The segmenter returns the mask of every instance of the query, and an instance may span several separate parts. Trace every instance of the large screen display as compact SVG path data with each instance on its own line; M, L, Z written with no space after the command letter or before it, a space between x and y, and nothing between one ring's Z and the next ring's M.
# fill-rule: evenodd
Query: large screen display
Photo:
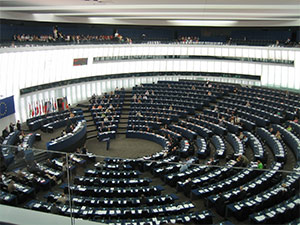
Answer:
M89 58L75 58L73 61L73 66L87 65L88 59Z

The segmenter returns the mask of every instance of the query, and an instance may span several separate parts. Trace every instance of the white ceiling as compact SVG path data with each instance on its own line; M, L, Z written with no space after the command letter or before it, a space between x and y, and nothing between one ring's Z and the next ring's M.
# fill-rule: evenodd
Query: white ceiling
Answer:
M50 22L83 23L98 24L131 25L148 25L171 26L236 26L242 27L251 26L257 27L258 26L266 27L277 26L300 26L300 0L226 0L153 0L149 1L141 0L0 0L0 18L5 19L11 19Z

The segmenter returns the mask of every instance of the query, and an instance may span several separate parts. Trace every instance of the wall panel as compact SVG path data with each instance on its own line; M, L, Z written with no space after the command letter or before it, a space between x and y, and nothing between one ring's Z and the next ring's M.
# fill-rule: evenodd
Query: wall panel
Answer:
M94 46L66 46L6 49L0 49L0 58L1 62L0 73L0 82L3 86L0 92L3 96L15 95L16 117L24 119L29 115L24 110L28 110L28 104L35 101L39 98L37 94L33 93L29 97L20 96L19 90L23 88L64 80L92 76L123 73L163 71L187 71L233 73L256 75L261 76L261 84L264 85L286 88L300 89L300 53L299 49L260 47L230 46L221 46L157 45L98 45ZM295 60L294 65L290 65L255 62L223 60L196 59L182 59L126 61L104 62L93 64L93 58L103 56L127 56L129 55L188 55L223 56L244 57L274 59ZM42 98L49 98L63 97L57 95L67 95L72 103L80 101L94 93L100 94L118 86L130 87L141 82L141 79L124 79L116 81L99 82L87 84L79 84L76 88L64 87L58 92L46 90L42 93ZM73 58L88 58L88 65L80 66L73 66ZM146 80L156 81L158 77L146 78ZM222 78L213 78L215 79L228 81L228 79ZM257 81L244 81L248 83L252 82L258 85ZM243 82L240 80L229 80L233 82ZM178 77L169 77L168 79L178 79ZM24 109L24 104L27 105Z

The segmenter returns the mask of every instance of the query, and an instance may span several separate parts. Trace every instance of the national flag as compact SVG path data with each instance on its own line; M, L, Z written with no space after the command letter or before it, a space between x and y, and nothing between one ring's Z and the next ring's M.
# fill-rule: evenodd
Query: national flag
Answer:
M14 98L14 96L11 96L0 100L0 119L4 117L8 116L15 113Z
M44 101L43 104L43 108L44 114L47 114L47 101Z
M65 98L62 98L62 109L64 110L68 109L68 106L67 97L63 97Z
M31 109L32 115L33 118L35 114L34 103L32 106L32 111Z
M55 108L53 98L51 99L52 107L51 109L53 113L55 110Z
M39 100L39 114L42 115L42 111L41 102Z
M32 113L31 104L29 102L29 117L33 116L32 115Z
M45 101L44 104L44 108L45 114L49 113L47 111L47 101Z
M35 116L39 115L39 106L38 101L36 101L35 112Z
M50 100L49 100L45 102L45 113L47 114L51 112L52 110L52 105Z
M42 111L44 115L46 111L45 108L45 102L46 101L42 100Z

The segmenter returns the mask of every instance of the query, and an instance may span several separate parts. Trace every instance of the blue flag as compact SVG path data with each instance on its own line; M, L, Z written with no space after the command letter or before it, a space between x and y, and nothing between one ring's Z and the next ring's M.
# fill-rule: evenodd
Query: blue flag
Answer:
M14 98L14 96L12 96L2 99L0 99L0 119L15 113Z

